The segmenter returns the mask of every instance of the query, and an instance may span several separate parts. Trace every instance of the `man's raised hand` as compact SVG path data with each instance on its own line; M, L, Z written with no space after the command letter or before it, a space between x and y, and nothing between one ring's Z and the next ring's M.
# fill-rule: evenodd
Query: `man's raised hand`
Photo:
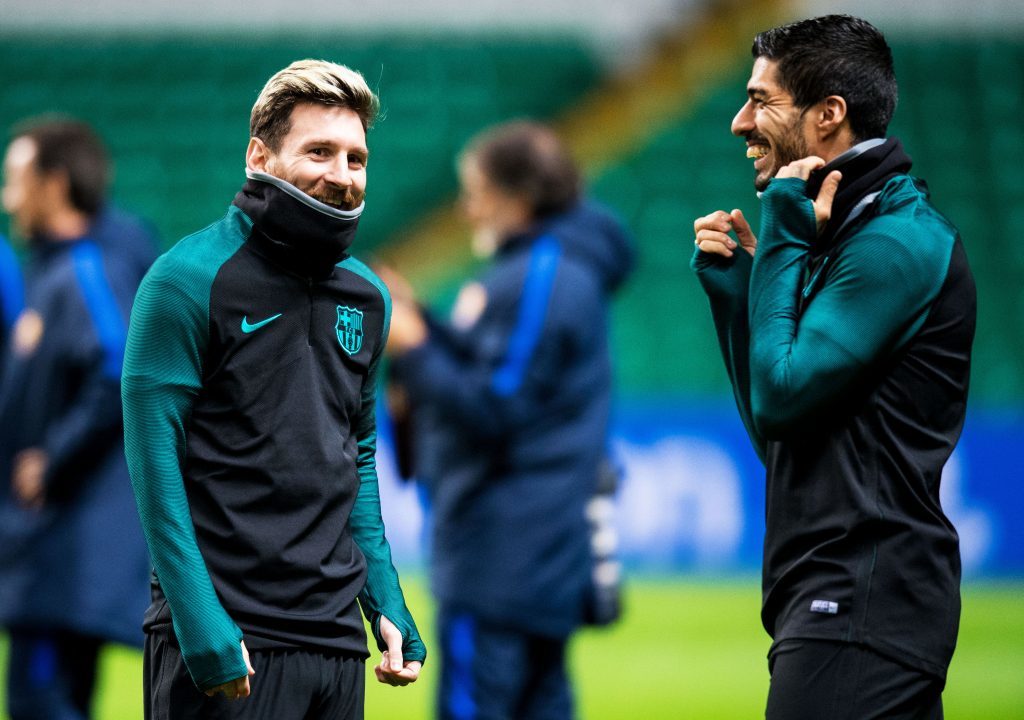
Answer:
M833 170L825 179L813 204L817 230L819 235L831 216L832 205L842 176L839 171ZM807 181L812 171L825 166L825 161L816 155L792 162L780 169L776 177L781 178L795 177Z
M717 211L694 221L695 244L702 252L720 255L724 257L731 257L737 245L753 256L756 250L757 239L739 208L731 212ZM731 236L730 232L735 233L736 239Z

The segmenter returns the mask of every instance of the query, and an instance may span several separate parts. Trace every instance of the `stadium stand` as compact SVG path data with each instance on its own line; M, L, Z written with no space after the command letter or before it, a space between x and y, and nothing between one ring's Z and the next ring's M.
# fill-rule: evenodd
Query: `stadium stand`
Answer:
M550 36L445 35L369 36L332 42L292 36L89 34L21 34L0 42L0 125L43 111L70 112L96 124L111 144L117 165L115 196L124 204L154 219L167 243L215 219L238 187L248 110L262 79L295 56L321 56L339 59L363 71L382 96L384 113L373 134L372 207L364 219L362 240L369 247L382 246L451 198L455 187L452 157L465 139L482 126L513 116L556 118L572 113L599 83L602 68L590 49L575 38ZM1024 392L1024 247L1010 234L1024 223L1024 140L1017 120L1024 112L1024 43L1015 38L895 36L893 41L902 93L892 131L903 137L916 162L914 171L927 179L938 204L962 230L978 281L980 306L973 398L994 405L1019 401ZM739 206L757 222L750 166L727 127L742 97L749 64L743 54L681 115L653 134L640 149L600 166L592 180L594 195L618 208L637 233L641 251L641 269L615 309L615 339L621 385L625 393L681 392L698 395L729 392L703 299L687 268L692 219L713 209ZM451 269L465 267L449 245L438 249ZM436 285L435 296L450 295L456 276Z
M363 221L361 241L371 247L453 192L455 182L452 156L479 127L514 115L549 116L571 103L594 84L599 73L595 59L578 40L558 37L452 36L361 36L330 41L296 36L98 34L22 34L6 37L0 45L0 125L6 127L26 116L46 112L72 113L95 125L110 143L117 166L115 198L154 220L168 243L217 219L240 184L249 109L266 77L298 57L326 57L358 68L381 94L383 113L371 137L374 167L370 188L373 204Z

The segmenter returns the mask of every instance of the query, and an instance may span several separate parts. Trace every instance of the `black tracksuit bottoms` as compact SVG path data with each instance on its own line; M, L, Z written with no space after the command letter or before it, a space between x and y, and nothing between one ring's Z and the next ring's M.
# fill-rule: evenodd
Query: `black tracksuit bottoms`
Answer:
M943 720L941 694L945 683L942 678L908 667L859 644L818 640L793 640L781 641L769 655L771 680L766 712L766 720L922 720Z
M232 701L220 694L210 698L197 688L188 674L175 639L164 630L147 633L144 655L144 684L145 720L362 720L364 716L365 660L360 657L294 648L282 649L249 649L250 661L256 673L250 677L251 696Z

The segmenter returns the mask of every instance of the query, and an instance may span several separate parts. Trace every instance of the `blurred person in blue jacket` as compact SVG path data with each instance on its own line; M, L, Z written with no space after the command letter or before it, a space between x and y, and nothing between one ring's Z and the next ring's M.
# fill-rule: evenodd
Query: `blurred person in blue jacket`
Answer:
M90 127L70 119L42 119L17 128L4 158L2 201L16 232L29 245L23 308L11 331L0 389L0 483L7 489L0 494L0 622L10 635L7 686L8 713L13 720L88 718L100 647L108 641L142 646L140 619L149 601L149 564L128 476L123 446L120 381L128 314L148 253L156 246L138 221L104 207L108 174L107 153Z
M443 656L438 708L440 718L499 718L520 720L573 717L573 699L566 664L567 641L585 620L592 588L592 559L585 505L595 494L600 466L606 454L612 377L608 338L608 301L632 268L634 253L626 231L608 210L582 198L579 171L552 130L530 122L512 122L486 131L469 143L458 161L464 211L474 229L474 249L494 254L481 276L462 288L448 323L439 321L418 307L406 281L396 274L388 275L394 297L390 350L399 393L407 400L416 432L416 475L426 486L432 514L431 584L439 604L439 630Z

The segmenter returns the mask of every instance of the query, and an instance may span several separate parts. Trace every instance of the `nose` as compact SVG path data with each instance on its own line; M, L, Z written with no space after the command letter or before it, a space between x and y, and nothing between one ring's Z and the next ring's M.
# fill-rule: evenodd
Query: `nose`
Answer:
M347 157L338 157L331 162L324 176L324 181L330 184L338 187L347 188L353 184L353 177L352 172L349 166Z
M754 118L751 101L749 99L740 109L732 120L731 129L732 134L739 136L744 136L753 131L755 127Z

